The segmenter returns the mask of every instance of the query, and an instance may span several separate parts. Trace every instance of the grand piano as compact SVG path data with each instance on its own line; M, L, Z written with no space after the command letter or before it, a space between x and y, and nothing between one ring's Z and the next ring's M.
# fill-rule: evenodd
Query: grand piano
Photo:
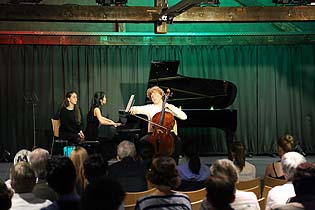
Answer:
M181 120L177 119L177 124L178 128L212 127L222 129L226 134L226 143L228 147L233 140L237 125L237 110L227 108L234 102L237 92L237 88L233 83L226 81L201 78L196 78L184 76L177 73L179 61L152 61L149 76L148 88L156 85L162 88L164 91L169 88L172 94L168 101L170 103L178 107L181 107L183 111L187 114L187 120ZM127 117L130 119L126 120L126 125L128 125L128 120L136 122L136 120L132 117ZM132 129L138 127L133 125ZM149 100L147 103L151 103Z

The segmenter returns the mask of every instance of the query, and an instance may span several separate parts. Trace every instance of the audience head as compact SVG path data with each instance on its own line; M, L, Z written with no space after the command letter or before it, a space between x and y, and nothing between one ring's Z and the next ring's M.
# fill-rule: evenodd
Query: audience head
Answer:
M306 162L301 164L297 167L292 181L295 191L297 197L307 195L315 195L315 163L306 163Z
M120 158L120 160L126 157L130 157L135 158L136 153L136 149L134 144L132 142L125 140L121 142L120 143L117 148L117 156L119 160Z
M292 201L290 202L297 202L301 203L304 207L305 210L314 210L315 206L314 200L315 194L315 163L302 163L296 168L296 172L294 175L292 183L293 183L294 188L296 196L290 200Z
M302 163L305 163L306 161L305 157L299 153L295 152L287 152L282 156L281 163L282 169L288 181L292 181L292 179L295 173L297 166Z
M292 136L288 134L285 135L279 138L277 143L278 147L278 154L281 159L282 155L288 152L293 151L294 147L294 140L293 136Z
M18 193L27 193L32 192L34 185L35 187L36 182L36 178L35 173L31 167L29 163L25 162L21 161L23 162L18 162L17 164L13 165L10 171L10 173L11 185L15 192Z
M14 165L19 162L23 161L24 162L29 162L30 156L31 151L25 149L21 149L23 150L18 151L15 156L14 159Z
M155 154L155 150L154 145L147 141L140 141L137 148L138 153L140 156L142 160L152 160Z
M84 172L86 179L90 182L94 179L98 177L106 175L108 167L108 162L104 160L104 158L99 154L91 154L84 162Z
M214 176L225 176L229 178L234 184L238 182L239 177L238 173L238 169L236 167L233 163L233 162L227 159L219 159L221 160L217 160L211 165L210 170L211 174Z
M49 152L46 150L41 148L37 148L33 150L30 155L30 163L37 177L41 179L45 179L46 175L46 167L49 157Z
M106 96L104 92L100 91L101 92L96 92L93 97L92 104L92 108L99 107L100 107L106 104Z
M48 161L47 168L47 174L46 179L50 187L56 192L61 195L72 193L74 190L76 178L76 175L75 168L72 162L68 157L60 156L54 156Z
M8 189L6 184L1 180L0 181L0 210L8 210L10 209L12 204L11 199L13 195L13 191L12 191L9 189Z
M192 139L187 139L183 141L183 147L182 145L183 150L182 151L184 156L188 158L189 160L188 165L190 170L195 174L199 174L200 169L201 167L201 163L200 161L198 149L195 147L194 142Z
M72 151L70 155L70 158L72 162L74 165L76 172L76 183L81 187L84 189L86 184L83 165L84 161L88 158L88 154L86 150L83 147L77 146Z
M235 200L235 190L236 192L235 184L232 180L225 176L224 176L218 175L220 176L211 176L205 181L205 185L207 192L207 193L206 197L209 203L218 210L222 210L231 209L230 204L231 203Z
M176 163L175 160L170 157L166 157L160 156L162 157L155 158L152 163L151 168L147 173L147 178L153 185L158 186L163 186L168 187L172 189L176 189L180 184L181 181L176 167Z
M229 159L233 161L235 165L239 168L240 171L242 171L245 165L246 151L246 149L243 143L239 141L235 141L231 144L229 154Z
M122 203L125 196L125 193L120 183L114 179L113 178L102 176L104 177L99 177L93 180L86 188L81 198L81 204L82 210L101 210L105 209L110 210L117 210ZM104 208L104 205L106 205L106 208Z

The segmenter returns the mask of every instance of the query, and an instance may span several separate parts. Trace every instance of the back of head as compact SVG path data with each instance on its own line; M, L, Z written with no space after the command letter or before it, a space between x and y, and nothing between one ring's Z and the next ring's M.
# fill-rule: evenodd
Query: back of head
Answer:
M209 203L214 207L219 210L222 210L231 209L230 204L231 203L235 200L235 191L236 191L235 187L235 183L232 182L228 177L224 176L211 176L206 180L205 185L207 192L207 193L206 197Z
M241 172L244 167L245 165L245 158L246 156L245 151L246 151L245 147L243 143L239 141L236 141L231 144L231 145L229 153L229 159L233 161L236 166L240 169Z
M66 194L72 193L74 189L76 177L76 174L74 166L72 162L68 157L60 156L54 156L48 161L47 168L47 174L46 179L50 187L56 192L61 195Z
M315 196L315 163L302 163L296 168L296 172L294 175L292 182L294 186L295 192L297 197L308 195L312 195Z
M125 193L120 183L114 179L109 177L98 177L89 184L86 188L81 198L81 202L82 210L104 210L102 209L111 210L117 210L122 203L125 196Z
M291 135L287 134L279 138L277 143L279 147L281 147L282 148L284 153L288 152L293 151L294 147L294 137Z
M304 207L305 210L314 210L315 208L315 201L314 203L315 197L315 163L302 163L297 167L296 172L293 178L293 183L296 196L292 198L290 202L296 202L301 203Z
M229 178L234 184L238 182L239 177L237 168L236 167L233 163L233 162L227 159L219 159L221 160L217 160L211 165L210 170L212 175L215 176L225 176Z
M154 145L147 141L140 141L137 145L138 156L139 154L142 160L152 160L155 154L155 150Z
M36 179L35 172L34 172L29 163L23 162L19 162L13 166L12 167L10 171L10 174L11 184L16 193L27 193L32 192L34 185L35 187Z
M12 204L11 199L13 195L13 191L12 191L9 189L8 189L6 184L1 180L0 181L0 210L8 210L10 209Z
M194 144L194 141L191 139L188 139L184 140L182 148L183 148L183 151L182 151L185 157L186 156L189 160L188 165L190 170L195 174L199 174L199 173L201 166L201 162L199 157L199 153L197 148Z
M293 177L297 167L300 164L306 162L306 160L304 156L299 153L295 152L287 152L282 156L281 163L282 169L285 175L289 181L291 181Z
M130 157L135 158L136 153L136 149L134 144L132 142L125 140L123 141L118 145L117 150L117 154L120 159L122 159L126 157Z
M30 153L31 153L29 150L23 149L19 151L18 151L15 156L14 159L14 165L19 162L29 162L30 157Z
M37 177L41 179L45 179L46 173L46 167L48 160L49 156L49 152L46 150L41 148L37 148L31 152L30 157L30 163Z
M90 182L94 179L98 177L106 175L108 167L108 162L103 159L102 155L98 154L91 154L84 162L84 172L86 179Z
M170 187L170 188L175 189L180 185L180 179L179 174L176 167L176 163L175 160L170 157L158 157L153 160L151 167L147 174L147 179L153 184L158 186L159 185Z

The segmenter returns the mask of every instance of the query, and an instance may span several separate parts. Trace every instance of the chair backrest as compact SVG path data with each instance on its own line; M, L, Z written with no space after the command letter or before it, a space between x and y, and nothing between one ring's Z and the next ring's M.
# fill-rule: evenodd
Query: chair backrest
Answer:
M265 210L266 208L266 199L267 198L263 197L259 199L258 198L258 202L261 210Z
M254 192L258 199L261 197L261 181L260 177L258 177L256 178L251 180L245 181L241 181L236 184L236 188L239 190L245 191Z
M263 189L262 196L262 197L267 198L268 194L268 193L272 188L272 187L265 185Z
M207 194L206 188L201 188L203 189L192 191L175 191L178 192L182 193L188 196L190 200L191 203L196 202L200 200L203 200L206 196L206 192Z
M53 132L54 137L59 137L59 130L60 124L60 120L56 119L51 119L52 126Z
M247 192L251 192L255 193L255 194L257 198L257 199L261 198L261 189L260 185L256 186L251 188L245 189L242 190Z
M191 201L192 209L193 210L199 210L202 202L203 200L203 199L198 201L192 202Z
M287 184L287 180L282 179L278 179L267 176L265 176L264 179L264 185L267 186L272 187L285 184L286 182Z
M124 201L124 205L125 209L129 208L130 209L134 208L135 205L137 200L142 197L146 195L149 195L153 193L156 189L157 188L153 188L145 191L139 192L126 192L126 195Z

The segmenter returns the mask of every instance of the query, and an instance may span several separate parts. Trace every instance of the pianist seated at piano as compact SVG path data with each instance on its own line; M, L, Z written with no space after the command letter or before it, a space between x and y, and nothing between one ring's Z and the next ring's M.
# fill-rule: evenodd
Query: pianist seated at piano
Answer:
M130 112L132 115L141 114L146 115L148 119L148 132L149 134L141 138L141 140L146 140L151 133L153 132L153 128L150 122L155 114L160 113L162 108L163 102L163 97L165 94L163 90L159 87L157 86L153 86L147 90L146 95L152 102L152 104L149 104L141 106L135 106L131 107ZM166 112L170 112L173 116L180 119L181 120L185 120L187 119L187 115L182 110L175 106L166 102L165 105L165 110ZM174 157L177 162L179 157L180 151L180 144L181 146L180 140L175 134L173 131L172 133L171 133L174 139L175 146L175 150L172 156Z
M87 118L86 139L87 140L91 141L100 140L99 137L99 127L103 125L108 126L109 132L115 133L115 129L116 127L121 125L121 123L117 123L112 120L107 118L102 115L102 111L101 109L106 103L106 96L104 92L96 92L92 100L92 105L88 114ZM108 135L111 136L111 134Z

